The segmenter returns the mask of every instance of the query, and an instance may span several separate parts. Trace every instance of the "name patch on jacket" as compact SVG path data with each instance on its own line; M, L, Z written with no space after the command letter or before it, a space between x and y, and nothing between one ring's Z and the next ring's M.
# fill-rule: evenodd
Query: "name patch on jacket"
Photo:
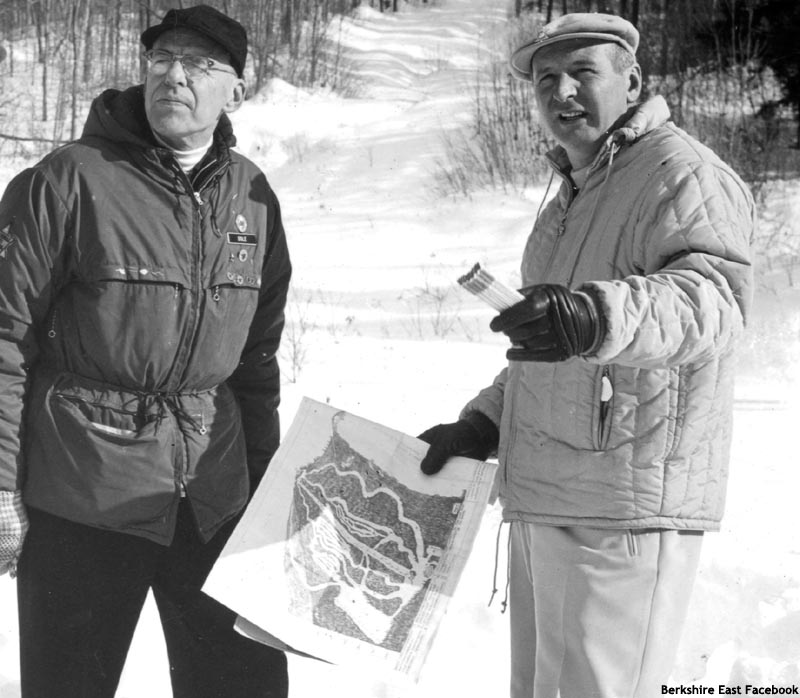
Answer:
M227 232L227 238L228 244L235 244L257 246L257 236L253 234L249 234L232 232Z

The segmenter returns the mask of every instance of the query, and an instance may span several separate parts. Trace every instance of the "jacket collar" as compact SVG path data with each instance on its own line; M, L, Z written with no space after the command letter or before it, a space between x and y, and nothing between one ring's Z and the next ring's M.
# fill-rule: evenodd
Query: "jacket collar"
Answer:
M149 150L160 150L164 148L156 142L147 119L144 104L144 85L138 85L122 91L114 89L105 90L93 102L81 137L99 137ZM214 143L212 150L217 157L225 157L229 149L235 146L236 140L231 122L227 115L223 113L214 132Z
M670 114L668 105L662 96L657 95L635 107L622 125L613 130L601 147L590 166L589 171L593 171L601 166L607 160L613 157L618 150L624 146L634 143L637 139L662 126L669 120ZM546 155L552 167L562 176L567 176L572 171L572 166L563 147L557 146L550 151Z

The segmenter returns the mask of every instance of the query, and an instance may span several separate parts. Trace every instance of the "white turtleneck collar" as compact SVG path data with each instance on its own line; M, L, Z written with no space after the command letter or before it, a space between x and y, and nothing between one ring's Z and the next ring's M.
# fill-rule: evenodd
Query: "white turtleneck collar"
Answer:
M154 136L158 143L172 151L179 165L184 172L188 174L202 159L213 143L213 137L204 145L198 148L187 150L178 150L168 144L154 131Z

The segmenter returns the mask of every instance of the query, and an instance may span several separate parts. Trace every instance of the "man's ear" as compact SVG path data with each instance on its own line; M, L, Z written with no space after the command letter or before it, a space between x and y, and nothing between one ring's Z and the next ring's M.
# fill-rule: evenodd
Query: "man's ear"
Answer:
M246 92L246 84L243 79L237 78L233 85L230 99L228 101L223 108L223 111L227 113L231 113L239 109L245 100Z
M627 99L628 104L633 104L638 102L642 88L642 74L641 69L638 63L635 63L629 70L628 80Z

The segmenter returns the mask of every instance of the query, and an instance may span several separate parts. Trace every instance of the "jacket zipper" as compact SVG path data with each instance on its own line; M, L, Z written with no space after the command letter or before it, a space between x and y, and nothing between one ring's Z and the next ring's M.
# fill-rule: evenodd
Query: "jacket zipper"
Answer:
M56 325L57 311L53 310L51 317L50 329L47 334L48 338L53 339L55 338L57 334L56 329Z
M180 362L175 365L171 383L173 387L183 381L189 364L199 325L203 307L201 266L202 262L202 211L203 201L200 191L195 191L191 181L183 172L179 170L181 178L192 201L193 211L191 270L192 307L190 311L191 323L186 332L186 342L179 349ZM186 477L188 465L188 454L184 445L182 462L176 464L179 469L179 481L181 496L185 496L187 486Z
M204 166L204 169L197 173L193 180L192 184L194 191L194 196L199 205L203 206L202 192L209 187L226 168L230 164L227 162L211 162ZM217 212L216 208L212 205L211 211L212 225L212 229L215 236L220 237L222 233L218 226L216 218Z
M557 172L570 187L570 191L569 198L557 229L556 236L545 266L543 271L546 279L558 248L566 230L566 221L577 194L577 190L574 184L563 173Z
M191 283L194 294L194 306L192 310L193 322L187 333L187 339L185 355L180 365L176 365L174 375L183 379L191 357L191 347L193 347L199 325L203 302L202 276L201 272L202 260L202 208L204 204L202 194L208 183L213 181L214 177L225 169L228 163L222 162L215 168L210 170L207 176L199 177L204 173L199 173L195 180L204 179L195 192L192 183L184 173L180 171L181 178L192 198L194 211L194 221L192 235L192 254ZM219 297L214 297L215 302Z
M192 240L192 261L191 280L193 292L192 325L187 334L189 338L183 364L176 373L183 379L190 363L191 349L194 345L202 311L202 300L201 275L200 270L202 249L202 200L198 192L194 192L194 222ZM180 489L182 498L187 495L187 473L189 460L188 453L188 446L184 446L182 463L180 469Z
M200 272L201 254L201 213L202 199L198 193L194 192L190 181L186 174L175 163L174 171L178 178L183 183L186 193L190 194L193 210L193 219L191 235L192 246L190 270L190 288L194 292L192 300L193 306L190 313L192 320L185 335L187 340L177 348L176 361L167 389L172 392L184 377L185 372L190 360L191 349L194 344L200 314L199 289L201 276ZM175 284L175 297L179 297L180 291L179 286Z
M561 240L566 230L566 221L573 204L575 200L581 191L585 191L590 178L599 170L600 165L605 157L604 151L600 153L596 157L589 169L583 188L579 190L571 178L557 167L554 167L554 170L570 188L569 198L564 212L557 230L556 239L544 269L544 275L549 274L550 268ZM577 261L577 256L576 261L571 270L566 284L571 287L576 269ZM584 248L588 227L584 232L583 238L580 241L579 252Z
M588 222L584 228L578 242L574 262L571 266L571 270L566 284L571 287L574 279L581 256L588 240L601 195L610 175L614 157L619 148L612 143L605 152L601 151L590 168L586 182L588 183L590 177L599 172L601 163L605 162L607 156L606 171L604 179L595 185L597 189L591 209Z

